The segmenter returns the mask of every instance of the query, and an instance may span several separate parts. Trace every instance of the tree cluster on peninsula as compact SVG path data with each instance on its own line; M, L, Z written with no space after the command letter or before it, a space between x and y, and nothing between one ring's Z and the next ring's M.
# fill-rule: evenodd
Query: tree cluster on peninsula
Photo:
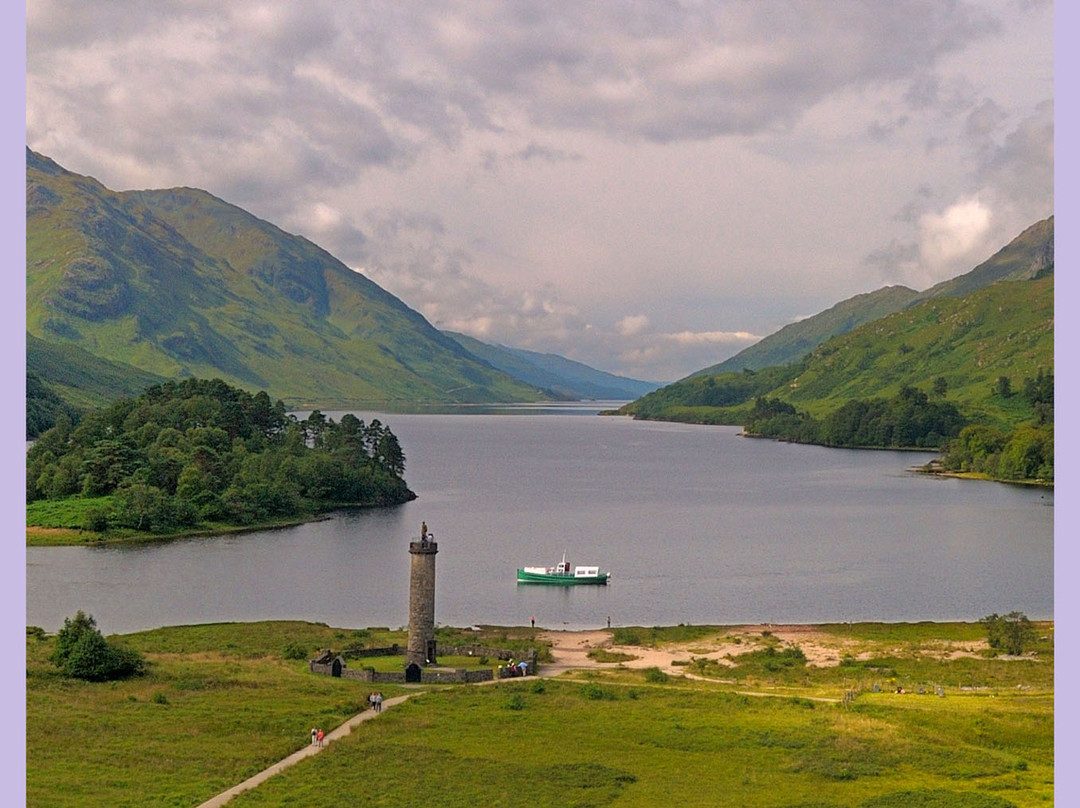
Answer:
M211 523L243 525L297 517L339 506L396 504L416 498L404 481L405 456L395 435L375 418L369 424L348 413L337 422L315 409L303 421L287 413L282 401L272 402L267 392L252 394L221 381L194 378L152 386L136 398L123 399L83 417L77 426L64 416L35 442L27 456L27 501L79 499L92 500L92 507L85 507L82 528L102 532L117 528L160 533Z

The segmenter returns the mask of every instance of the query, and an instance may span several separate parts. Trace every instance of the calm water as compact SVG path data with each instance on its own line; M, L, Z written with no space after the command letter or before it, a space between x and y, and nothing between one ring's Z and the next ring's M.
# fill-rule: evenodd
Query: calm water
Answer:
M438 542L436 620L446 625L527 624L573 629L598 626L697 623L973 620L992 612L1022 611L1034 619L1053 618L1053 492L986 483L928 478L905 471L931 455L827 449L740 438L736 428L650 423L594 416L584 409L510 409L508 414L356 414L367 421L377 416L399 436L407 457L407 480L420 499L393 509L348 512L295 528L132 548L27 548L27 622L54 631L79 608L93 614L105 634L180 624L298 618L345 627L406 626L410 542L425 519ZM598 564L615 576L609 587L554 588L516 585L515 567L555 563L565 550L573 563Z

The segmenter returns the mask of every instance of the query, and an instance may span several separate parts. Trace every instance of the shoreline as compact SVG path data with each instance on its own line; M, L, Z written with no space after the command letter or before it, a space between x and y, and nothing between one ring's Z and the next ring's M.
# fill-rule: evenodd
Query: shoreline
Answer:
M331 519L333 510L343 510L344 507L325 512L286 520L280 520L252 525L197 528L165 534L144 534L113 536L75 528L51 527L32 525L26 525L27 547L97 546L134 545L161 543L180 539L212 537L286 528ZM350 506L355 507L375 507L371 506Z

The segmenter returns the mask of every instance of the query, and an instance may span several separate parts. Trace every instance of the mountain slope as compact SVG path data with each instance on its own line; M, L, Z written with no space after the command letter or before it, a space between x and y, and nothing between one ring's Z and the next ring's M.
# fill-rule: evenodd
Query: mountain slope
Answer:
M28 373L33 373L46 387L66 401L79 408L88 409L101 408L123 397L136 397L148 387L162 383L166 379L122 363L97 357L75 345L46 341L28 334L26 364Z
M248 389L262 389L294 406L346 406L366 401L473 402L536 400L537 391L482 362L427 323L421 315L308 240L288 233L201 190L182 188L157 191L113 192L93 179L70 173L49 159L27 150L27 329L34 337L77 345L94 354L167 378L216 377Z
M452 332L444 332L469 351L495 367L524 382L546 390L556 397L571 399L633 399L659 388L660 384L632 379L604 372L555 354L541 353L485 343L463 334Z
M972 413L1004 421L1012 421L1013 409L994 399L992 390L997 379L1007 376L1018 390L1024 378L1035 378L1040 369L1052 370L1054 363L1054 284L1052 275L1029 281L1001 281L960 298L946 297L933 298L829 340L808 356L803 370L792 383L775 394L797 406L821 412L854 398L894 395L904 386L914 386L929 391L937 377L946 379L948 398Z
M919 293L904 286L890 286L845 300L818 314L788 325L752 345L725 361L696 372L692 376L708 375L747 368L755 370L770 366L785 365L798 360L830 337L847 332L860 325L899 310L916 300Z
M1000 281L1033 279L1054 271L1054 220L1052 216L1029 227L993 256L963 275L940 283L922 292L917 292L901 286L885 287L874 292L849 298L821 313L784 327L725 361L696 372L692 376L706 375L749 368L758 369L772 365L783 365L795 362L831 337L847 332L862 324L901 310L917 303L937 297L961 297Z
M916 302L938 297L961 297L1000 281L1036 279L1054 271L1054 218L1052 216L1029 227L989 259L963 275L937 284L919 295Z
M1054 364L1054 281L1052 272L1035 280L1001 281L960 298L935 297L827 340L797 364L692 378L670 385L627 406L620 412L651 419L743 424L756 397L775 398L819 418L850 401L896 396L906 386L928 392L942 388L935 395L956 405L970 418L1002 427L1030 420L1037 414L1018 397L1010 398L995 393L1000 377L1008 378L1013 389L1019 390L1026 379L1035 379L1042 370L1052 372Z

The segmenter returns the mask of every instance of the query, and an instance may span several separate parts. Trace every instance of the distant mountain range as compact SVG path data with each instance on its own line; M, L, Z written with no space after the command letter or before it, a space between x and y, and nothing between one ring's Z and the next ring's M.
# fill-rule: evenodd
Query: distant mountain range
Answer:
M94 179L69 172L50 159L27 149L27 367L37 390L46 389L76 407L100 406L165 379L214 376L251 391L264 390L294 407L327 409L382 404L522 402L559 398L633 398L657 386L607 374L558 357L522 352L516 365L508 361L513 350L443 334L407 305L305 238L291 234L201 190L191 188L114 192Z
M788 325L750 346L729 359L691 374L696 376L790 364L799 360L831 337L848 332L859 326L933 298L944 297L961 297L1002 280L1020 280L1036 278L1052 270L1054 259L1054 231L1053 216L1031 226L993 256L964 275L942 282L921 293L903 286L888 286L873 292L852 297L818 314Z
M660 387L662 383L637 380L604 372L555 354L538 352L485 343L461 333L444 332L472 353L497 368L520 380L545 390L554 397L569 400L595 399L626 400L638 398Z
M188 188L117 192L27 149L27 372L44 413L103 405L166 379L213 376L252 391L262 390L294 407L331 409L370 405L515 402L551 399L647 399L661 385L606 373L559 356L488 344L462 334L438 331L416 311L305 238L293 235L201 190ZM952 366L926 362L920 374L948 372L954 393L981 384L996 368L1052 366L1053 217L1031 226L997 254L968 273L920 293L898 285L848 299L819 314L785 327L722 363L696 372L688 380L726 372L790 366L803 375L786 387L789 397L808 405L895 387L917 358L955 356ZM846 372L821 375L826 358L837 373L844 355L883 370L879 379ZM955 322L979 322L963 332L984 342L960 352ZM887 332L901 342L881 350L867 334ZM1008 334L1007 312L1027 319ZM929 321L947 316L953 329ZM872 356L897 354L883 365ZM1023 289L1004 281L1034 281ZM910 357L923 344L936 346ZM850 332L853 342L834 342Z

